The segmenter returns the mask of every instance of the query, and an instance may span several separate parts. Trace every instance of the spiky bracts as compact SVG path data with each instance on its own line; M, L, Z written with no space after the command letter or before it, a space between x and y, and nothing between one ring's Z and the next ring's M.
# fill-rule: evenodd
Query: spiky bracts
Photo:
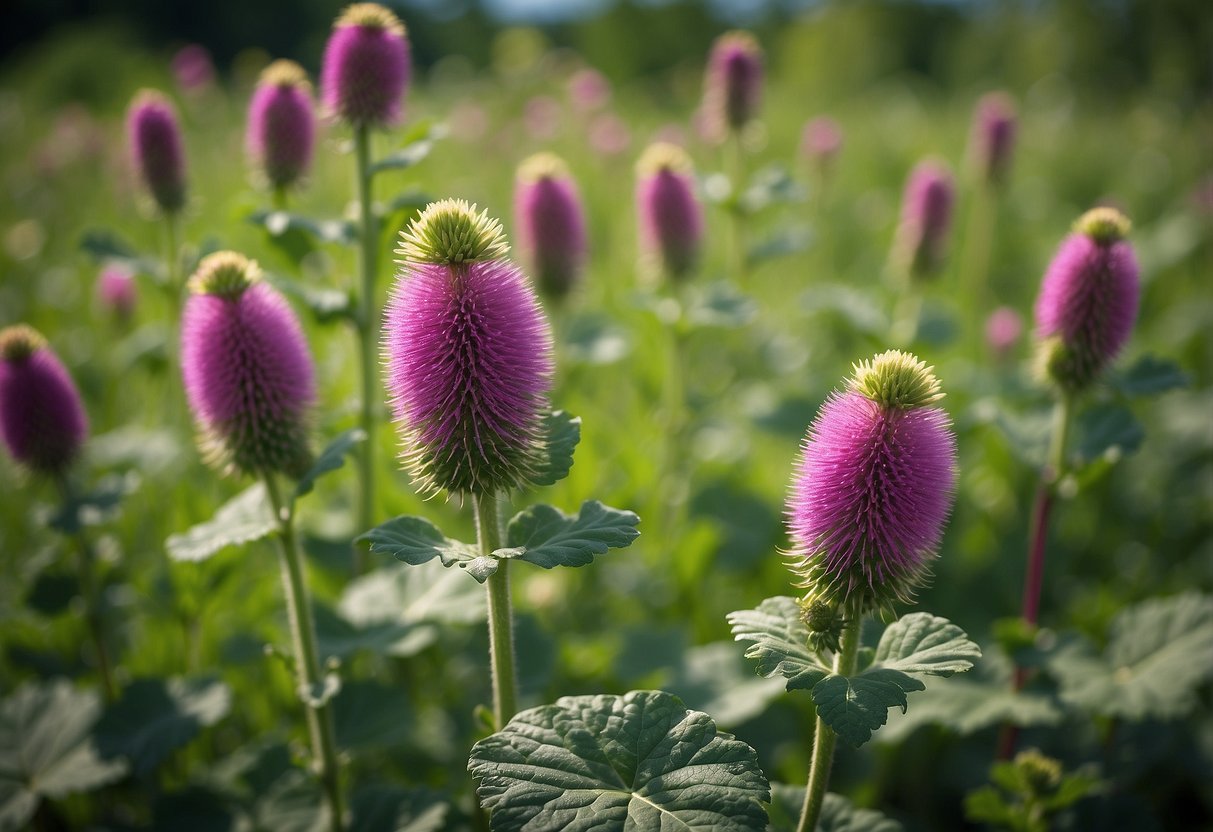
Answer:
M303 332L290 306L278 291L262 280L257 265L240 254L231 251L214 253L203 259L189 283L190 294L182 318L182 369L187 397L197 427L199 446L206 461L226 474L237 471L255 475L276 471L299 477L312 461L308 445L309 412L315 398L314 369Z
M894 604L911 602L915 591L926 579L952 505L956 474L956 445L948 414L933 405L943 396L931 369L909 354L891 350L857 366L846 390L831 394L808 430L785 510L794 545L789 565L806 591L806 605L819 601L835 609L889 612Z
M128 143L133 167L140 181L161 211L166 214L175 214L185 206L187 192L185 155L181 130L174 107L166 97L154 90L141 90L134 98L128 111L127 120Z
M1113 360L1127 341L1137 316L1140 293L1140 269L1131 245L1126 240L1131 224L1123 214L1111 208L1096 208L1086 213L1075 223L1074 232L1065 238L1046 271L1035 307L1036 332L1040 370L1049 381L1067 391L1076 392L1089 386Z
M438 493L488 495L524 485L530 480L544 450L544 425L553 370L551 329L525 274L502 256L507 248L498 223L465 202L448 200L429 206L402 237L403 261L388 302L383 339L387 386L404 447L402 458L419 492L427 496Z
M548 297L559 299L567 295L580 277L587 256L586 227L584 212L576 185L565 163L558 157L549 153L540 153L529 158L520 165L515 180L514 203L515 221L520 251L541 292Z
M269 65L262 73L250 100L246 138L246 149L258 176L274 189L284 189L296 184L309 170L313 156L316 126L312 87L303 68L293 61L279 60Z
M955 196L955 185L950 171L941 161L925 160L914 167L908 178L904 192L901 215L895 242L894 257L900 271L910 279L923 279L935 275L942 267L947 248Z
M399 120L402 110L402 99L410 79L410 48L404 24L389 9L374 3L357 3L348 7L336 20L324 53L321 77L322 102L329 113L355 126L377 127L391 125Z
M721 142L729 133L740 131L757 116L761 101L764 70L762 49L752 34L741 30L722 34L713 44L706 68L702 116L708 137Z
M1012 158L1017 129L1017 119L1015 101L1007 94L1000 91L983 95L976 107L970 140L970 161L977 175L990 184L999 184L1005 180Z
M31 471L52 475L62 474L77 457L88 432L88 422L78 391L67 370L39 333L27 325L14 325L0 331L0 437L14 460Z
M659 142L648 147L637 163L637 187L636 194L641 254L647 270L676 281L688 277L698 265L704 228L703 209L696 195L692 162L684 150L674 144Z

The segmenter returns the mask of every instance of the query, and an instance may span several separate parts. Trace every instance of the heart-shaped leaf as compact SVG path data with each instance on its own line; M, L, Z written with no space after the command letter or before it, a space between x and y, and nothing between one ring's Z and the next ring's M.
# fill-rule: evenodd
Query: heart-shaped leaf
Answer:
M510 557L527 561L543 568L586 565L609 549L627 547L640 535L636 528L640 519L635 513L612 508L592 500L584 502L576 516L566 514L551 506L541 504L533 506L518 514L510 521L507 531L507 547L520 551L510 552Z

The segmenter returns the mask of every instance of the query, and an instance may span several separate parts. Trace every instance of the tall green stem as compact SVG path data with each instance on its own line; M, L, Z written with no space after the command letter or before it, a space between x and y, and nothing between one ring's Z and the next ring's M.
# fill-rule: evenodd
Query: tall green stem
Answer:
M180 271L181 259L179 232L180 215L176 212L165 214L167 245L166 261L168 286L170 297L177 299L183 289Z
M375 453L374 433L376 408L379 395L376 373L377 322L376 291L378 225L373 211L372 178L370 155L370 128L364 124L354 128L361 225L361 254L360 259L361 281L357 326L360 341L361 371L361 426L367 436L359 457L359 469L361 488L358 530L362 531L372 528L376 522L374 469ZM358 547L353 548L353 570L357 575L362 569L362 554Z
M501 729L517 711L517 684L514 653L513 626L509 574L510 560L501 559L496 571L487 581L488 621L493 691L493 710L497 730ZM479 549L482 556L489 556L493 551L502 548L503 538L498 510L497 494L473 495Z
M266 474L265 483L273 511L279 523L279 554L297 675L297 685L304 703L315 764L330 805L332 831L339 832L344 828L344 803L341 790L334 722L330 703L325 701L318 705L311 700L324 685L316 642L315 629L302 559L296 542L293 525L293 509L284 505L273 474Z
M797 832L813 832L816 828L822 809L829 782L837 736L835 732L818 716L816 722L812 759L801 817ZM837 675L852 676L856 669L862 624L862 617L853 607L847 614L848 623L842 633L839 652L834 657L833 672Z

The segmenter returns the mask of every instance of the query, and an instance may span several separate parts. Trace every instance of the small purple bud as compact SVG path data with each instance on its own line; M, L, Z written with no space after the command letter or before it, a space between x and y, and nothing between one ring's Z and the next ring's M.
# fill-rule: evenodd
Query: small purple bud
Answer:
M895 256L903 271L913 278L920 279L932 276L942 268L950 230L955 190L952 174L942 162L927 160L916 165L908 178L903 198L902 211L895 244Z
M133 315L138 299L137 287L133 275L125 269L117 266L106 266L98 275L96 290L98 302L108 313L121 322L127 322Z
M626 123L617 115L608 112L596 115L590 123L588 140L591 147L598 155L606 157L618 156L626 151L631 143L631 133Z
M1022 335L1024 326L1022 316L1015 310L1009 307L1003 306L994 310L987 319L985 327L986 343L995 356L1002 359L1009 355Z
M87 418L77 389L66 369L41 335L29 326L19 324L0 330L0 437L15 461L34 472L55 475L62 474L77 457L88 432Z
M514 210L520 252L542 294L557 299L565 297L579 279L587 257L586 224L578 190L565 163L558 156L542 152L527 159L519 167L515 181Z
M682 148L672 144L656 143L648 148L637 163L637 208L642 255L649 263L650 270L673 280L680 280L688 277L698 264L704 228L702 207L695 193L694 172L690 158Z
M179 87L185 92L191 94L203 92L213 85L215 78L215 69L209 53L202 45L190 44L180 49L172 58L171 69Z
M253 475L278 471L297 477L305 471L311 460L308 444L309 410L315 399L314 369L302 329L290 306L278 291L262 280L257 265L240 254L226 250L206 256L189 282L190 293L182 318L181 361L186 394L198 430L199 446L206 462L226 474L238 471Z
M790 565L807 591L806 601L821 601L836 608L857 605L860 612L877 610L888 613L895 602L908 603L929 574L929 561L935 556L953 500L956 475L956 445L948 414L933 405L943 396L931 369L908 353L889 351L857 366L846 391L830 395L808 430L785 510L794 546Z
M392 11L376 3L357 3L348 7L336 20L324 53L321 78L323 104L329 112L355 126L389 126L401 118L401 102L410 78L410 48L404 25Z
M181 130L174 107L161 93L153 90L141 90L135 97L128 111L127 128L131 156L134 168L142 182L162 212L169 214L177 213L184 207L186 198L185 159Z
M1116 356L1127 341L1137 316L1140 291L1140 270L1132 248L1125 238L1130 230L1130 222L1124 215L1111 208L1096 208L1083 215L1075 224L1074 232L1065 238L1046 271L1035 307L1036 336L1038 340L1040 367L1046 378L1065 390L1078 391L1090 385Z
M278 59L263 71L250 101L246 139L246 148L258 172L274 189L284 189L297 183L307 172L311 164L316 130L312 89L305 72L296 62Z
M541 141L545 141L555 138L560 131L561 108L559 103L551 96L539 95L528 100L524 107L524 115L523 120L530 138Z
M1000 184L1004 181L1010 167L1017 130L1017 120L1014 100L1005 93L998 92L987 94L980 99L976 108L970 142L970 159L980 177L990 184Z
M801 144L801 152L819 174L824 174L833 168L835 160L842 147L843 137L840 125L830 116L819 116L808 121L803 128Z
M610 83L603 74L593 68L585 68L578 71L571 76L568 83L568 90L569 98L574 108L580 113L590 113L601 109L607 105L611 98L612 92Z
M762 50L755 38L749 32L736 31L723 34L714 42L708 61L705 77L703 111L710 136L717 141L723 141L729 133L742 130L757 114L760 106L764 71Z

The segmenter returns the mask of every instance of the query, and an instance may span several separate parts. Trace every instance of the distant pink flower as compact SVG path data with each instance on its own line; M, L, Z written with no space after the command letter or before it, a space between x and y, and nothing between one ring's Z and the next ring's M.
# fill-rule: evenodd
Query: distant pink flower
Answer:
M203 46L196 44L189 44L176 52L171 61L172 72L180 89L187 93L196 93L204 91L213 86L216 73L210 54Z
M410 48L404 25L391 10L374 3L357 3L348 7L337 19L325 49L321 77L322 100L329 113L355 126L386 126L396 123L401 117L403 96L410 80Z
M610 83L603 74L593 68L586 68L577 71L569 78L568 89L569 98L575 110L582 113L590 113L601 109L608 104L612 96L612 92Z
M579 278L587 256L586 227L584 212L576 185L565 163L553 154L544 153L530 157L520 165L515 180L514 209L519 248L541 292L552 299L566 296Z
M454 105L447 120L450 127L450 133L453 138L466 143L474 143L480 140L486 133L490 124L489 116L483 107L468 98Z
M167 214L177 213L184 207L186 198L185 155L180 127L174 107L162 94L153 90L142 90L134 98L127 114L128 140L133 166L141 181L162 211Z
M105 148L104 134L100 126L86 107L78 103L69 103L59 110L49 134L37 149L36 163L42 173L53 174L79 162L95 159L101 156Z
M985 181L996 184L1004 181L1010 166L1017 130L1017 120L1014 100L1005 93L998 92L985 95L979 101L975 112L970 144L970 158L977 171Z
M631 143L631 133L625 122L613 113L604 113L597 116L591 121L589 131L589 144L594 151L603 156L616 156L626 151Z
M843 142L843 135L840 125L830 116L818 116L807 122L802 130L801 152L819 172L826 172L832 168Z
M15 461L34 472L57 475L67 469L77 457L88 432L88 422L78 391L66 369L39 333L26 325L14 325L0 331L0 437Z
M662 126L653 134L652 143L665 143L684 147L688 144L688 139L686 130L682 125L674 123L669 123Z
M524 109L524 123L531 138L538 140L550 140L558 134L560 129L561 109L559 103L553 98L549 96L535 96L526 102Z
M696 195L692 162L683 149L671 144L654 144L648 148L637 163L637 180L636 199L642 255L649 260L655 271L671 279L679 280L688 276L698 265L704 229L703 209Z
M896 250L902 265L909 275L916 278L928 277L939 271L943 264L950 232L955 191L954 181L948 168L940 162L928 160L918 163L912 170L906 184L899 227L897 233Z
M250 101L246 137L246 149L260 175L274 188L280 189L295 185L311 166L315 138L316 122L311 86L302 67L292 61L280 60L273 63L263 71Z
M138 297L137 286L133 275L126 269L111 265L103 268L98 276L96 287L97 298L102 307L118 320L126 322L133 316Z
M1011 352L1020 338L1023 332L1024 325L1022 316L1012 308L1004 306L994 310L987 319L985 327L986 342L994 354L999 357L1004 357Z
M703 108L710 137L716 141L722 141L731 132L739 131L757 116L761 101L764 71L762 50L757 41L750 33L736 31L723 34L714 42L708 61L705 77Z

